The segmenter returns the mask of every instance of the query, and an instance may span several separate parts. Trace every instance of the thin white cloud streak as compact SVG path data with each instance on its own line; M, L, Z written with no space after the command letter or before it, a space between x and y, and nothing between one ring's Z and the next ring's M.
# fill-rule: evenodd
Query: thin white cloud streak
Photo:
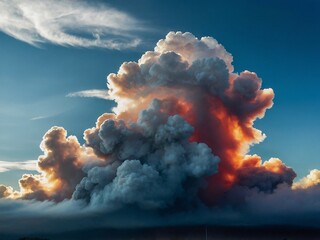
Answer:
M87 90L75 92L70 93L65 96L70 97L87 97L98 98L107 100L111 100L111 99L107 91L108 90L94 89L90 89L92 90Z
M33 121L45 119L49 117L50 116L37 116L32 118L29 120Z
M37 160L28 160L26 161L17 162L5 161L0 161L0 172L5 172L13 170L21 170L36 171L37 169Z
M139 31L143 30L140 23L135 19L127 14L110 7L104 4L94 4L81 0L70 1L64 0L59 1L49 0L26 0L22 1L16 0L0 0L0 30L9 35L17 39L38 47L43 43L49 43L66 46L83 47L96 47L112 49L118 49L134 47L139 44L140 39L133 35L133 31Z

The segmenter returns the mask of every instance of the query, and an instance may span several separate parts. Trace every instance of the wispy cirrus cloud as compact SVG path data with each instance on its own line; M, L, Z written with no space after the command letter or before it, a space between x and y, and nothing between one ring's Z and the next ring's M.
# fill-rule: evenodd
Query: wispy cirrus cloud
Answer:
M133 31L143 30L139 21L127 14L104 4L93 4L92 2L81 0L71 1L63 0L59 1L49 0L26 0L22 1L16 0L0 0L0 31L1 31L17 39L38 47L41 43L49 43L66 46L83 47L96 47L112 49L118 49L134 47L138 45L140 41L138 37L134 35Z
M28 160L26 161L15 162L7 161L0 161L0 172L5 172L13 170L21 170L36 171L37 169L37 160Z
M29 120L33 121L45 119L49 117L50 116L37 116L32 118Z
M111 99L107 91L108 90L98 89L93 89L89 90L86 90L75 92L70 93L65 96L70 97L87 97L98 98L102 99L109 100Z

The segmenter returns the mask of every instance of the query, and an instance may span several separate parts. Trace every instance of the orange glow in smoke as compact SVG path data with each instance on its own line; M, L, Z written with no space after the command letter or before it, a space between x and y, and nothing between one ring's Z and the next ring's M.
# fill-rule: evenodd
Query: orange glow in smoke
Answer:
M190 139L191 141L204 142L212 149L214 154L220 157L220 160L218 173L207 178L208 186L205 190L200 193L201 197L208 203L215 203L220 196L234 185L237 180L237 170L242 167L244 162L249 163L248 156L245 162L245 156L251 143L259 141L261 136L252 126L253 119L248 118L241 121L238 116L232 113L222 102L219 98L208 95L202 97L198 103L199 105L189 102L186 98L170 99L174 106L171 110L170 114L178 114L184 117L195 129L194 133ZM249 160L255 165L261 165L261 160L260 157L258 162L256 159ZM200 107L203 110L199 111Z

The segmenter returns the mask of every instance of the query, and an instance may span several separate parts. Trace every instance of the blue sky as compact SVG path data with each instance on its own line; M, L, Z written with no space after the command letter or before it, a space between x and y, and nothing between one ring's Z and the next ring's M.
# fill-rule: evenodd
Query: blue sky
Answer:
M59 45L59 39L52 39L35 38L33 42L28 43L9 36L3 32L3 19L0 17L0 102L0 161L23 161L36 159L42 153L39 147L43 134L53 125L62 126L82 140L83 131L94 125L98 116L109 111L115 104L111 101L95 98L66 97L68 93L91 89L106 89L106 77L109 73L117 72L122 62L138 59L145 51L153 49L157 41L165 36L170 31L188 31L198 37L211 36L215 38L233 55L236 73L245 70L255 71L263 80L263 88L273 88L276 95L273 108L267 111L265 118L256 121L255 126L267 135L267 140L252 148L251 152L259 154L266 160L271 157L278 157L295 170L300 178L314 168L320 168L320 149L318 145L320 138L320 111L319 78L317 72L320 67L318 56L320 52L320 2L316 0L294 1L277 0L215 1L204 0L192 1L161 1L139 0L133 1L116 0L110 1L88 1L89 6L96 7L100 4L108 6L121 12L120 19L129 17L130 24L120 24L114 27L106 26L101 30L110 29L116 34L105 33L106 38L124 42L128 45L111 49L101 43L96 46L90 46L86 43ZM0 183L16 186L22 171L0 172ZM136 45L131 43L137 39L141 42ZM91 30L88 26L88 31L81 34L90 34ZM112 21L108 17L104 21ZM98 23L94 23L90 23L96 27Z

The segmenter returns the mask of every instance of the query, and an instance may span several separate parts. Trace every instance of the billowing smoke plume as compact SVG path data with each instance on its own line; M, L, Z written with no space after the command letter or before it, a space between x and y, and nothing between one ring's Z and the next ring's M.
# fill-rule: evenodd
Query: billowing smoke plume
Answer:
M214 39L209 37L198 39L189 33L170 32L165 39L159 41L154 51L147 52L136 62L123 63L119 70L118 74L110 74L108 77L109 95L119 104L114 110L118 117L127 121L135 121L138 117L139 112L147 106L152 99L156 98L166 102L166 110L167 115L178 114L188 121L195 129L190 141L205 142L221 160L218 173L207 178L208 184L207 188L200 194L207 203L214 202L228 189L235 184L243 185L245 181L250 188L257 187L261 190L270 192L279 184L283 182L291 183L295 175L293 171L287 168L279 161L271 161L263 165L253 157L245 156L251 144L261 142L265 136L258 130L253 127L253 121L259 117L263 117L266 109L271 107L274 94L272 89L261 90L261 79L253 72L245 71L239 74L233 73L232 56ZM260 187L260 183L254 175L259 175L260 180L266 180L265 187Z
M6 198L12 195L13 193L13 191L12 187L8 187L3 185L0 185L0 198Z
M137 204L142 208L165 208L176 205L177 201L183 202L196 200L197 188L203 184L202 178L214 174L217 170L218 158L213 155L211 149L205 144L188 141L193 132L194 128L178 115L169 116L165 113L166 103L154 99L149 109L142 111L136 123L127 123L122 120L107 119L101 126L86 131L86 145L93 148L98 155L106 159L106 166L91 168L77 187L73 195L75 199L85 199L93 204L104 204L108 207L120 207L127 204Z
M292 186L296 173L279 159L273 158L264 162L258 155L247 155L251 145L262 141L266 137L261 131L252 127L255 119L263 117L267 109L272 107L274 94L272 89L261 89L262 80L253 72L245 71L238 74L233 72L232 55L226 51L224 47L211 37L197 38L190 33L170 32L165 39L159 41L153 51L148 51L136 62L126 62L122 64L117 74L110 74L107 81L109 97L117 103L112 113L103 114L97 121L96 126L85 131L84 136L85 143L82 147L74 136L67 137L67 131L55 126L46 133L41 144L44 155L38 158L39 175L24 175L20 181L20 192L14 192L10 187L0 186L0 197L43 200L58 202L68 199L96 208L100 207L109 211L125 209L131 207L148 211L188 209L194 209L200 206L211 206L218 207L243 205L255 208L253 199L264 198L260 196L276 196L269 199L282 199L282 196L295 196L309 188L319 191L319 170L313 170L308 176Z
M38 160L38 166L41 173L40 175L24 174L19 182L21 190L22 197L26 199L31 199L44 200L48 199L58 201L71 197L75 187L85 175L82 169L84 160L87 156L85 148L81 147L75 136L66 137L67 132L63 128L57 127L52 127L44 136L41 145L41 149L43 150L45 155L40 156Z
M310 171L309 175L308 175L300 180L300 181L295 183L293 186L294 189L305 189L310 188L314 186L320 185L320 170L314 169Z

